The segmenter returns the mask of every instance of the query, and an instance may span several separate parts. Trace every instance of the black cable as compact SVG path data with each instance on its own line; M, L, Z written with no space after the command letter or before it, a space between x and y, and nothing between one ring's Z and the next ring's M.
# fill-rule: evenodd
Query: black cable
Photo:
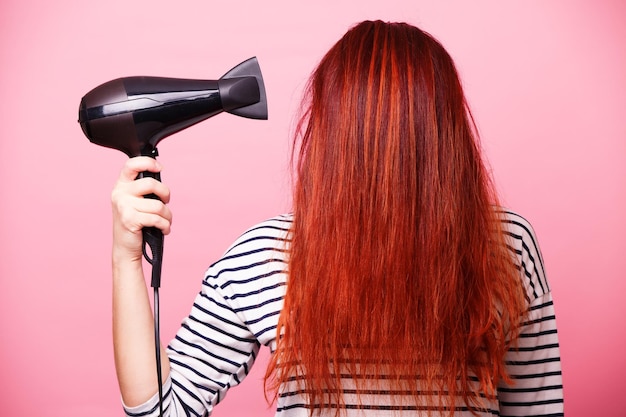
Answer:
M154 291L154 329L155 339L156 361L156 365L158 386L159 406L160 412L159 416L162 417L163 415L163 400L162 377L160 343L160 339L159 300L159 288L155 286Z
M160 230L153 228L143 228L143 235L144 239L143 252L144 257L152 267L153 306L154 337L155 347L156 366L159 403L159 416L163 417L163 398L162 377L160 339L160 318L159 292L161 273L163 246L163 235ZM150 246L151 256L145 248Z

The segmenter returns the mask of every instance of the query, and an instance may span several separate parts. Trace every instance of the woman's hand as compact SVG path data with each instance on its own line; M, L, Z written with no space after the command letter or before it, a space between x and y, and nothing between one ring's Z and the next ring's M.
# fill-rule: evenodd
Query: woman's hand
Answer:
M142 258L142 227L156 227L162 230L165 235L169 234L171 228L172 214L167 205L170 199L170 192L168 187L155 179L148 177L135 180L139 173L144 171L161 172L161 166L155 159L144 156L129 158L122 169L111 195L113 218L113 262L140 262ZM143 197L149 194L155 194L160 200Z

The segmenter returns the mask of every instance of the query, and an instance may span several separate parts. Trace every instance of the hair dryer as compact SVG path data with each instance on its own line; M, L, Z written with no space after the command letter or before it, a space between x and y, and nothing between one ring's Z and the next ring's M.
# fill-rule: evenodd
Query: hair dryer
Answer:
M92 143L122 151L130 157L142 155L157 156L156 146L164 138L170 135L224 111L243 117L255 119L267 119L267 103L262 76L257 60L253 57L236 66L218 80L197 80L142 76L121 78L107 82L93 89L82 98L79 109L79 122L84 133Z
M93 89L84 96L80 103L78 120L84 133L91 142L102 146L119 150L131 157L142 155L154 157L158 156L157 145L164 138L224 111L239 116L255 119L267 119L267 103L263 79L257 60L254 56L234 67L218 80L199 80L141 76L120 78L105 83ZM155 228L143 228L144 256L152 265L152 287L160 287L161 262L163 245L163 236L160 230ZM160 181L159 174L142 173L138 177L151 176ZM145 250L146 244L151 248L151 257ZM149 194L148 198L157 198Z

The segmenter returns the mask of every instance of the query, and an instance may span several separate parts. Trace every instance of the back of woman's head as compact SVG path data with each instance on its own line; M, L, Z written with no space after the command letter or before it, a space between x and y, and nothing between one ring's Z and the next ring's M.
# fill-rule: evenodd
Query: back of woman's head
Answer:
M419 389L445 390L453 398L458 394L468 403L480 403L480 395L493 395L493 384L506 376L502 359L525 304L521 290L516 280L495 208L497 198L481 158L472 121L452 58L438 42L422 30L407 24L364 21L351 29L328 51L310 79L299 130L300 150L298 156L287 292L278 330L281 335L271 371L279 384L295 376L300 378L312 404L346 404L341 392L342 375L349 375L357 385L379 380L414 393L414 401L425 401L435 410L450 405L446 396L419 397ZM479 379L476 387L468 382L470 374Z

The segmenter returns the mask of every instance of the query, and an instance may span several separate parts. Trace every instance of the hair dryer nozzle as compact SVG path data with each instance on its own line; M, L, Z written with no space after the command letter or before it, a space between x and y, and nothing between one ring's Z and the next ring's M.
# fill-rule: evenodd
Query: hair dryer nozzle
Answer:
M260 68L256 57L252 57L238 65L225 74L218 82L223 109L232 114L248 118L265 120L268 118L267 101L264 84Z

